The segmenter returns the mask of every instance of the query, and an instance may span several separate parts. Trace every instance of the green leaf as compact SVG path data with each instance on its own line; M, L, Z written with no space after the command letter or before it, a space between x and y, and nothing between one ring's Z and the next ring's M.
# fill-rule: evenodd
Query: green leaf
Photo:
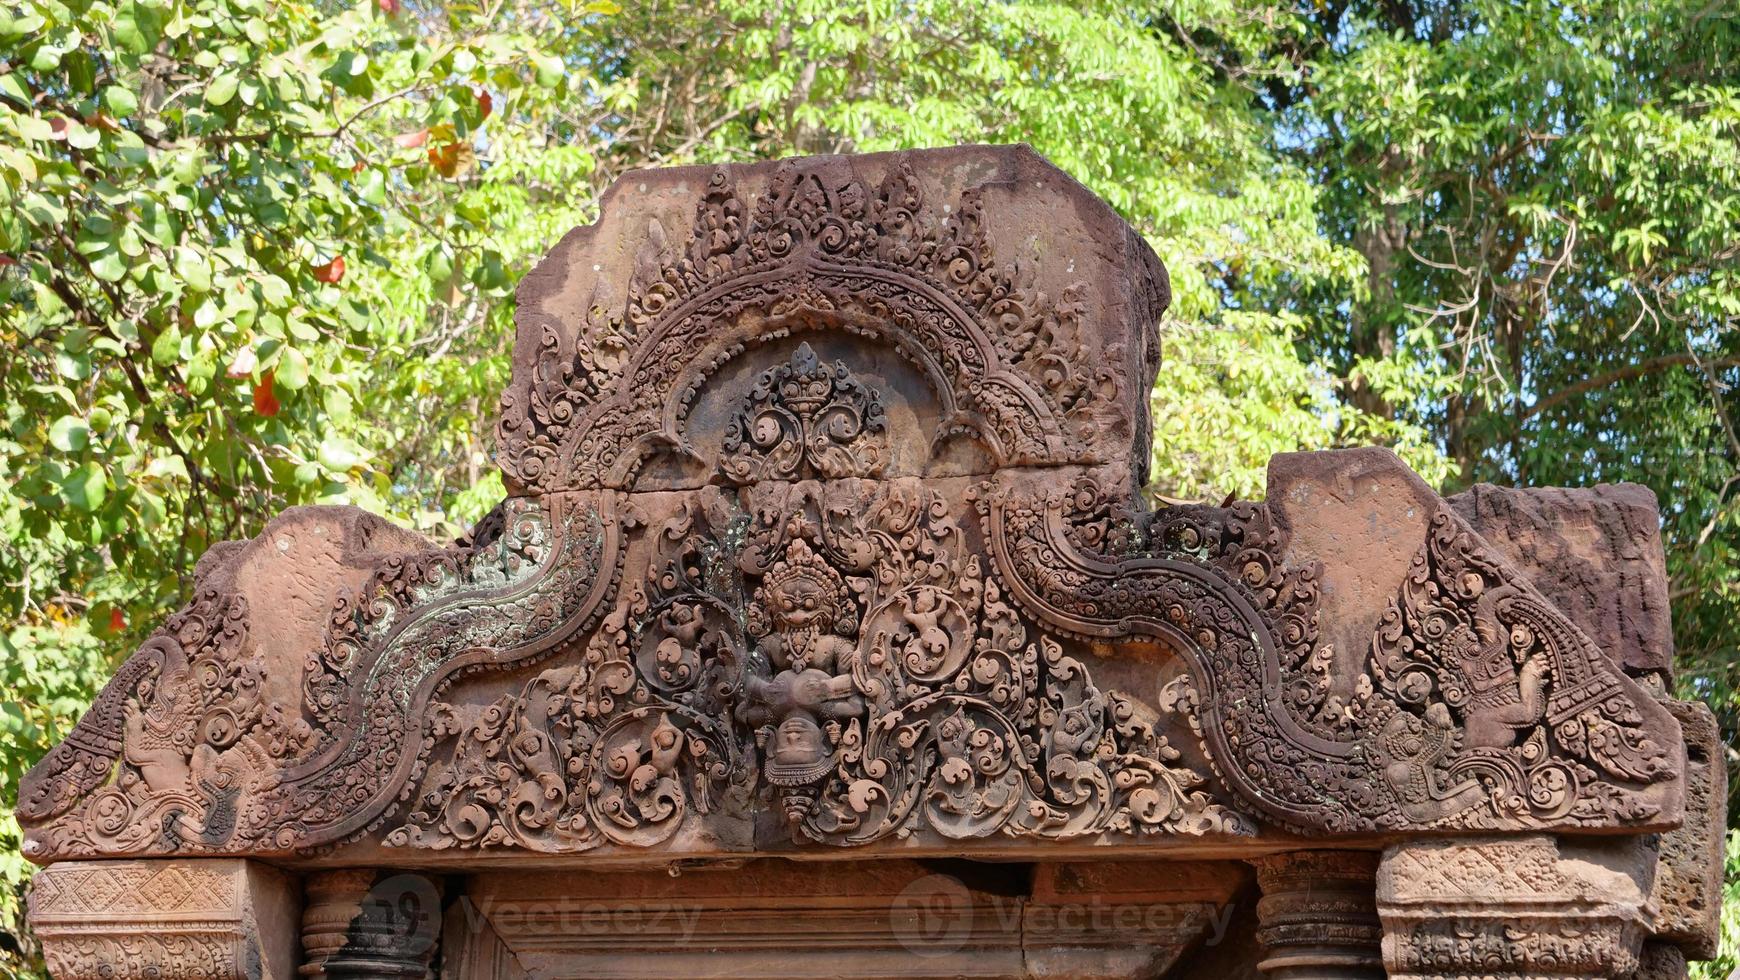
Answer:
M566 66L562 59L553 55L540 55L533 58L536 80L539 85L548 88L553 88L562 82L566 74Z
M189 474L184 461L179 456L171 455L163 455L155 458L146 466L145 475L149 477L162 479L167 478L176 478L184 481L189 480Z
M132 3L122 6L113 25L114 38L123 48L134 54L144 54L157 46L162 34L162 17L151 5L143 3Z
M132 115L138 109L138 101L135 95L126 87L118 85L112 85L105 89L103 95L104 104L112 114L118 118L125 118Z
M91 270L98 278L108 282L116 282L125 277L128 270L127 258L116 248L110 247L98 253L90 259Z
M174 251L174 272L189 288L202 292L209 292L212 288L211 269L204 255L192 248L179 245Z
M438 247L430 251L426 264L426 273L431 283L438 288L444 285L452 277L454 269L453 256L444 248Z
M159 365L166 365L178 362L181 356L182 338L178 324L172 322L158 336L152 344L151 353L152 361Z
M93 149L101 142L101 132L94 127L85 125L76 121L68 120L66 125L65 138L68 145L78 149Z
M309 377L309 365L305 356L296 348L286 347L281 351L275 367L275 379L278 386L288 390L297 390L305 386Z
M320 464L332 473L345 473L362 463L364 459L360 449L351 441L329 436L321 442L317 454Z
M261 295L266 305L274 307L288 306L292 299L292 293L289 284L282 278L273 274L266 274L260 281Z
M240 83L240 78L233 72L223 72L215 76L207 88L205 94L206 103L215 107L220 107L230 102L236 94Z
M63 452L75 452L83 450L88 444L90 430L85 420L74 416L61 416L51 426L49 432L49 440L52 445Z
M67 474L60 483L60 496L75 507L86 512L93 512L100 508L107 495L109 485L107 476L103 469L94 462L87 461Z

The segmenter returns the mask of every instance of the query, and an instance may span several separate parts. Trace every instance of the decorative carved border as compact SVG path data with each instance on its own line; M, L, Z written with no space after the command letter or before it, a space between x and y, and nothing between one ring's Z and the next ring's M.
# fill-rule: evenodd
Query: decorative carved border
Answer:
M1115 370L1083 367L1077 335L1081 307L1072 289L1053 299L994 261L978 192L969 191L939 220L924 203L918 179L906 163L892 169L878 189L853 180L835 188L815 174L788 163L776 171L768 191L751 204L737 191L726 168L714 172L684 249L635 274L624 313L570 338L571 328L525 311L541 340L501 403L499 462L514 485L533 491L600 486L631 490L642 462L659 447L686 452L683 421L694 392L715 369L745 348L799 330L823 326L861 334L888 345L921 369L944 404L943 434L966 431L982 441L1000 464L1091 462L1083 437L1112 421L1107 407L1121 399L1121 382Z
M307 848L363 834L391 814L419 773L432 739L425 731L427 705L447 684L462 674L540 660L587 633L611 597L620 571L621 535L614 495L590 493L510 499L466 541L447 549L385 559L362 591L338 599L324 648L310 655L304 678L308 720L289 720L281 705L261 706L259 692L265 664L241 658L248 618L239 598L209 591L174 617L123 666L64 744L28 774L21 787L20 819L27 829L26 854L35 859L146 853L264 853Z
M655 847L672 838L686 814L767 791L803 841L856 845L926 831L942 836L1250 833L1252 824L1206 789L1158 727L1056 640L1159 642L1189 668L1162 696L1185 713L1225 787L1269 821L1306 834L1664 828L1679 820L1686 760L1675 722L1443 505L1368 649L1358 681L1330 676L1331 653L1318 637L1319 567L1287 565L1287 541L1263 504L1140 512L1135 499L1080 479L1121 399L1116 348L1085 365L1075 289L1050 297L993 257L978 190L933 213L908 165L893 166L878 188L788 163L751 202L723 169L712 175L685 243L641 264L621 315L577 330L525 313L541 337L502 400L502 465L520 491L455 546L379 559L366 586L335 604L324 641L303 664L301 705L269 704L245 599L207 587L129 659L74 731L23 781L19 809L32 859L148 853L279 853L350 841L381 828L418 794L390 842L412 846ZM732 513L717 486L691 492L679 518L658 527L654 577L613 603L632 521L620 496L653 452L687 453L687 412L705 380L749 347L801 331L851 333L917 364L940 400L942 436L966 431L985 445L1001 472L975 491L983 544L930 492L885 480L842 509L809 510L822 489L881 473L882 407L844 362L825 367L801 344L789 364L768 367L739 408L719 477L741 508ZM537 663L570 652L486 718L456 721L437 697L458 676ZM784 587L828 607L827 628L773 605ZM432 774L426 766L436 744L460 743ZM584 730L555 732L548 704ZM839 514L868 518L865 527L837 527Z
M195 861L139 861L67 862L39 872L34 878L30 898L30 923L41 943L46 967L56 980L153 980L164 977L195 977L231 980L287 975L294 970L296 895L293 880L270 869L238 859Z
M1194 560L1164 546L1120 556L1097 554L1082 545L1109 541L1111 502L1092 484L1034 492L996 483L980 493L988 546L1009 594L1034 619L1062 633L1100 641L1153 636L1186 659L1202 738L1222 778L1244 799L1280 825L1313 834L1432 829L1661 828L1677 823L1685 745L1659 737L1679 730L1661 705L1638 691L1589 639L1499 561L1448 506L1441 506L1403 587L1373 639L1367 674L1356 688L1336 693L1314 648L1316 571L1282 569L1283 544L1260 509L1246 507L1205 525L1193 511L1169 529L1209 560Z

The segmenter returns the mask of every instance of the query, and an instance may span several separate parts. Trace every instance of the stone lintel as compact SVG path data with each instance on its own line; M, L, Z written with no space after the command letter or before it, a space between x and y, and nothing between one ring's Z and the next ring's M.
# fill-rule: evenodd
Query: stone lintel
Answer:
M26 857L47 865L38 915L62 973L81 977L100 947L127 970L242 975L280 959L258 914L274 876L251 859L307 875L306 976L423 975L435 953L442 887L485 896L497 871L642 882L651 869L746 861L769 891L721 901L700 926L748 965L800 938L773 883L788 882L840 944L868 929L859 973L910 954L878 916L930 861L1051 868L1020 885L1019 941L971 932L952 969L1062 976L1157 972L1191 944L1189 923L1081 934L1065 921L1086 894L1128 910L1152 899L1121 869L1180 859L1257 864L1265 964L1273 977L1374 972L1373 888L1389 932L1384 954L1403 975L1458 975L1464 945L1487 946L1512 975L1570 975L1603 954L1650 969L1708 951L1720 857L1721 773L1708 715L1662 701L1671 649L1654 501L1638 487L1511 491L1483 487L1447 500L1381 447L1277 455L1265 500L1153 508L1143 494L1167 275L1149 246L1106 204L1025 147L957 148L633 173L606 194L598 223L568 233L520 284L512 380L501 402L498 447L508 497L457 541L433 542L352 508L296 507L198 562L194 595L125 661L75 728L19 784ZM230 868L201 893L232 895L220 913L139 935L140 918L81 906L129 869ZM696 973L710 961L613 935L532 966L555 939L503 918L452 961L554 974L636 949L661 971ZM1600 853L1660 836L1663 867L1635 854L1634 899L1593 898ZM967 883L967 907L1004 912L1000 891ZM1371 885L1370 854L1388 845L1381 885ZM816 882L830 874L860 893L840 897ZM395 919L412 892L427 915Z
M1650 898L1657 856L1647 840L1574 841L1535 836L1396 844L1386 851L1377 873L1377 907L1384 927L1383 960L1393 980L1449 980L1463 977L1514 980L1628 976L1640 966L1640 952L1654 920L1655 907Z
M285 980L294 976L298 959L297 922L301 896L298 880L262 863L234 858L65 861L35 874L29 900L29 923L41 944L50 974L57 980Z

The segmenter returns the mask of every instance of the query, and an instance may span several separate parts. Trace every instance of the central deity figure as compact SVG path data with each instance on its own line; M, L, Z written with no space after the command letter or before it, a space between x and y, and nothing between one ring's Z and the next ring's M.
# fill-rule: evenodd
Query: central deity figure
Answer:
M814 801L816 784L833 768L845 721L861 716L866 704L855 686L851 668L858 649L850 637L856 626L855 609L842 576L802 539L793 540L765 576L748 611L748 628L773 675L769 678L752 670L745 679L745 699L738 709L740 719L755 729L757 743L764 753L764 777L780 790L789 821L800 822Z

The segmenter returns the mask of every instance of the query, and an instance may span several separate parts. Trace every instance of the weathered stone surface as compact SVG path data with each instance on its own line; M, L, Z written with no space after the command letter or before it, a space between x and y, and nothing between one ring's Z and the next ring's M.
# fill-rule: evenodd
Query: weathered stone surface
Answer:
M294 879L265 865L238 859L183 859L62 863L38 873L33 880L28 914L48 968L57 980L268 980L294 976L297 959L296 922L299 897Z
M1385 977L1380 949L1383 932L1375 906L1374 881L1379 856L1373 852L1315 850L1277 854L1254 860L1262 896L1256 909L1261 923L1255 935L1265 954L1258 968L1274 980L1381 980Z
M1150 439L1145 391L1159 361L1157 322L1169 299L1168 278L1154 254L1108 205L1024 146L959 148L720 167L688 167L628 174L605 195L598 223L568 234L520 285L514 381L501 406L501 463L512 485L533 491L591 487L654 489L701 485L731 450L732 403L708 398L708 375L720 373L727 391L741 390L762 361L754 349L793 335L822 345L825 360L859 345L835 346L840 335L867 340L876 350L854 368L890 395L889 455L877 468L888 476L949 475L1013 464L1113 464L1131 486L1141 483Z
M175 851L185 843L215 851L235 835L239 800L313 744L315 736L303 706L302 663L325 642L335 601L405 555L430 546L420 537L353 507L294 507L271 521L257 538L215 546L197 565L193 602L176 614L123 666L71 733L21 783L17 816L27 828L24 855L39 862L59 856Z
M1684 980L1689 974L1686 956L1678 946L1652 940L1645 943L1639 957L1639 967L1627 980Z
M972 148L635 174L610 194L598 224L571 233L521 286L514 380L503 401L500 446L511 495L462 540L439 546L346 508L298 508L201 561L198 595L128 660L69 738L23 781L19 811L33 860L241 854L338 874L309 881L309 972L424 971L435 946L350 948L357 900L338 869L605 870L788 856L853 863L854 875L907 860L971 858L1078 869L1025 883L1029 912L1068 881L1119 896L1141 883L1084 869L1097 857L1235 859L1433 838L1588 832L1633 839L1681 826L1691 776L1680 722L1633 677L1660 627L1641 498L1631 491L1443 500L1384 449L1281 455L1272 464L1268 502L1149 509L1139 493L1166 280L1157 258L1107 207L1025 148ZM1115 976L1157 971L1198 940L1172 931L1120 946L1030 920L972 970ZM1668 843L1660 928L1691 949L1719 794L1693 794L1696 821ZM481 975L546 975L521 935L500 922L451 955ZM885 941L852 971L896 961ZM562 953L599 966L615 947ZM1554 562L1586 570L1579 579L1546 575Z
M1634 484L1602 485L1585 489L1547 488L1512 489L1481 484L1448 499L1461 515L1502 554L1527 574L1532 584L1593 640L1631 672L1672 674L1674 651L1668 600L1668 586L1657 501L1649 488Z
M1726 753L1728 748L1709 708L1700 702L1670 702L1670 707L1685 732L1688 749L1686 819L1682 826L1661 836L1659 867L1652 897L1659 910L1653 932L1662 940L1679 944L1691 959L1713 959L1718 952L1725 861L1727 780Z
M1144 978L1165 975L1187 950L1221 939L1231 924L1231 902L1247 873L1235 862L1140 862L1011 866L883 861L841 868L760 859L732 868L559 879L511 873L479 876L448 923L447 949L455 957L484 959L497 976L724 977L840 977Z
M1656 856L1644 840L1569 842L1542 836L1505 839L1419 842L1394 845L1386 851L1377 875L1377 906L1384 925L1383 962L1393 980L1475 977L1491 980L1541 980L1578 977L1623 977L1635 972L1653 911L1649 899Z

